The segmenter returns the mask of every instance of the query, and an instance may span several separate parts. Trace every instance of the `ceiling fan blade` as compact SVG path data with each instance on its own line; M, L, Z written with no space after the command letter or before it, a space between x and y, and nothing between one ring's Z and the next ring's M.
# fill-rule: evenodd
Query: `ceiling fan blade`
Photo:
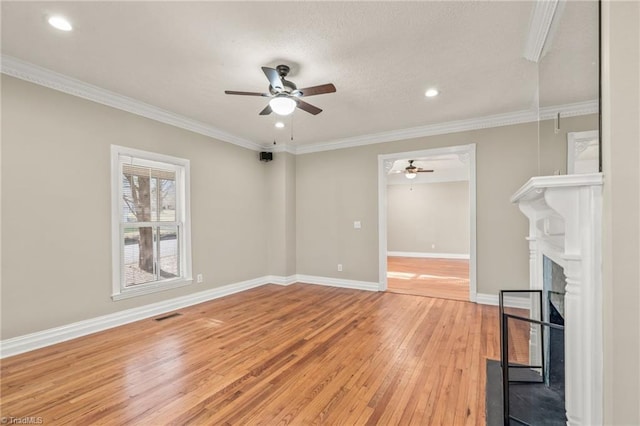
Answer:
M417 170L416 171L416 172L421 173L425 172L428 173L434 172L434 170L423 169L419 169Z
M278 71L272 68L264 67L261 68L268 79L270 83L273 88L280 91L284 90L284 86L283 85L279 74Z
M332 83L316 86L300 89L298 89L302 96L310 96L328 93L332 93L336 92L336 88Z
M323 111L321 109L303 101L299 99L296 99L297 107L313 115L316 115Z
M271 109L270 105L268 105L258 114L261 115L268 115L272 113L272 109Z
M239 95L256 96L269 97L270 95L265 93L253 92L233 91L226 90L224 94L233 95Z

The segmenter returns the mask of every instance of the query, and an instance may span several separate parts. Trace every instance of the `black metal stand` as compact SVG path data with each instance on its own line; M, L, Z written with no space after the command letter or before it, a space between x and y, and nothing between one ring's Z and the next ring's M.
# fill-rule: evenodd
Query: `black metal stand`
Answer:
M545 375L545 364L544 360L545 352L545 347L544 330L546 326L552 329L564 330L564 326L543 321L542 316L544 307L543 302L543 290L501 290L499 296L500 328L500 334L501 356L500 360L502 372L503 408L503 420L505 426L509 426L512 421L525 425L530 425L523 420L514 416L510 413L509 394L509 387L510 383L543 383ZM518 321L522 321L532 324L536 324L540 326L540 353L541 365L533 365L513 364L509 362L509 320ZM538 319L523 317L505 312L505 294L511 293L521 294L525 293L538 295L539 307L540 314ZM514 380L510 378L510 369L525 369L532 370L539 369L541 374L538 377L525 379L521 378Z

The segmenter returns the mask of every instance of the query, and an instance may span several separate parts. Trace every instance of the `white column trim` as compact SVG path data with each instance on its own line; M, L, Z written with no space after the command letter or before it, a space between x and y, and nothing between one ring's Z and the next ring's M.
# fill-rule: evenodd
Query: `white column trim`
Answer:
M568 425L590 425L603 424L603 362L601 241L602 211L602 193L603 175L597 174L533 177L511 199L529 219L530 265L530 288L542 289L542 255L549 253L564 269L567 281L565 299L565 357L568 361L565 365L565 406Z

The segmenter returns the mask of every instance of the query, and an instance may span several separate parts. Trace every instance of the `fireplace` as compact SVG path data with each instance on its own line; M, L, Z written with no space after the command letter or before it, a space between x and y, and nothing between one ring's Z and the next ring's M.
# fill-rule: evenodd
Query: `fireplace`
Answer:
M566 282L566 276L563 268L548 257L543 255L543 284L545 305L543 311L543 321L548 323L560 325L564 326L565 309L564 308L564 301ZM565 357L564 332L550 327L544 337L545 341L544 347L545 349L545 367L543 370L545 373L544 381L545 385L554 390L564 398L565 396Z
M526 237L529 243L530 290L548 290L550 303L542 308L546 319L550 319L555 310L563 313L564 328L564 384L566 416L568 425L602 424L602 295L601 248L602 174L592 174L533 177L513 195L511 202L516 203L529 220L529 231ZM533 353L539 337L532 333L530 344ZM532 314L538 315L537 307L531 306ZM545 276L548 280L545 288ZM565 284L562 290L562 280Z

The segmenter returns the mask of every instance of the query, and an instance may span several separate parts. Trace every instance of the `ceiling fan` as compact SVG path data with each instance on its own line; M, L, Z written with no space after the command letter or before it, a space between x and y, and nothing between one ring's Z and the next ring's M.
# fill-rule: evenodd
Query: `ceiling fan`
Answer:
M273 112L279 115L290 115L297 107L313 115L319 114L323 110L299 99L305 97L336 92L335 86L332 83L300 89L292 82L285 79L291 69L286 65L278 65L275 69L267 67L261 67L269 82L269 93L233 91L227 90L224 94L235 95L258 96L271 98L268 105L258 115L268 115Z
M404 173L406 178L410 179L414 179L417 175L417 173L431 173L435 171L431 169L424 169L413 165L413 164L415 160L409 160L409 166L407 166L403 171L397 170L399 171L395 171L395 173Z

